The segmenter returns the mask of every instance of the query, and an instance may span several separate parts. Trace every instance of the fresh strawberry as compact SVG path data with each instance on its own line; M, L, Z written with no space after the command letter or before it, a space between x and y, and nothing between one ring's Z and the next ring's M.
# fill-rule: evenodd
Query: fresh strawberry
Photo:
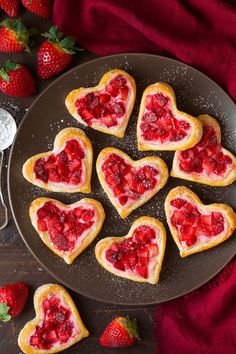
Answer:
M75 54L75 50L78 49L74 47L75 41L74 37L66 37L62 39L63 33L58 31L57 26L50 27L49 33L46 33L42 35L47 38L41 45L38 50L37 63L37 70L38 74L41 79L46 79L52 77L61 72L70 64L72 58L72 54Z
M114 319L113 319L106 328L100 338L100 343L103 347L112 348L125 347L133 345L137 340L140 340L139 336L137 332L137 327L136 320L130 320L129 318L125 317L118 317Z
M4 68L0 69L0 90L6 94L10 96L18 96L23 97L30 96L36 91L36 86L34 81L30 73L26 67L22 64L18 64L9 60L5 64Z
M34 28L27 30L22 20L18 19L19 20L7 19L0 23L0 52L6 52L10 53L17 52L21 52L25 50L29 52L30 50L29 46L30 44L30 36L34 34L36 34L36 29Z
M18 16L19 12L19 10L20 0L0 0L0 6L10 17L14 17Z
M24 5L26 9L35 14L39 16L44 18L48 18L50 17L51 9L51 0L22 0L22 4Z
M24 307L28 297L29 293L29 286L26 284L22 282L17 282L19 283L12 284L8 284L4 286L0 287L0 319L5 322L10 320L12 318L10 317L15 317L19 315L22 311Z

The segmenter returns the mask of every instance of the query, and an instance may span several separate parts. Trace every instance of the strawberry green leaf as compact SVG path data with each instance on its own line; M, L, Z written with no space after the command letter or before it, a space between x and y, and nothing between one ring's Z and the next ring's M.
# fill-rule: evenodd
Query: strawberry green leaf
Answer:
M10 308L11 307L9 307L4 303L0 303L0 320L4 321L5 322L9 321L11 318L11 317L8 313L8 312Z
M8 60L5 62L4 69L6 72L7 72L18 69L20 66L20 64L18 64L10 60Z
M10 78L8 74L7 74L5 70L1 69L0 72L0 76L4 81L9 82L10 82Z
M129 333L131 337L135 337L136 339L140 340L140 338L137 329L137 323L136 319L132 319L132 320L127 317L119 320L119 322L123 324L123 325L127 330Z

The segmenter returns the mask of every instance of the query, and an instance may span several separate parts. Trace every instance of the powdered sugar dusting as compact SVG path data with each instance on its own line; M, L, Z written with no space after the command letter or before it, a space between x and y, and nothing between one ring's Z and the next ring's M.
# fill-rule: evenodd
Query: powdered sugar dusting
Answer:
M209 114L218 119L222 128L222 137L224 145L233 152L235 148L236 130L234 124L236 118L235 108L230 100L215 85L187 66L183 64L162 59L151 56L141 55L137 61L137 56L131 54L97 60L96 64L85 66L83 70L76 69L67 77L58 81L55 87L51 87L51 96L58 104L46 107L40 106L42 119L39 123L33 113L29 115L27 121L31 120L30 128L23 128L15 148L15 165L10 168L19 178L14 181L14 190L17 190L18 197L14 197L15 206L14 210L25 237L27 241L37 255L51 271L58 275L67 285L88 296L106 301L131 304L152 303L166 300L186 292L198 286L217 272L235 252L235 240L232 238L220 246L212 250L183 259L179 257L177 248L168 232L166 252L160 282L156 285L137 283L114 276L102 268L98 263L94 255L94 246L99 239L109 236L123 236L128 233L131 225L138 217L146 215L155 217L162 221L168 231L164 210L164 201L170 189L179 185L185 185L197 193L204 203L221 202L226 202L235 207L234 186L222 187L211 187L170 177L166 186L144 205L130 214L126 219L122 220L102 189L99 183L96 172L95 165L98 154L105 147L112 146L120 149L129 154L131 158L136 159L151 155L161 157L167 164L170 172L174 152L141 152L137 150L136 127L139 106L143 90L150 84L160 81L170 84L175 91L178 107L184 111L196 116L200 114ZM106 217L103 228L97 238L76 260L72 265L68 266L44 246L31 226L28 216L28 208L32 200L41 196L52 197L69 204L85 197L94 198L101 202L106 212ZM32 185L22 178L19 172L25 159L36 153L52 149L55 136L60 130L69 126L74 126L83 129L92 142L94 149L94 159L92 181L92 192L88 194L77 193L69 194L48 192ZM68 91L71 84L71 89L80 86L90 87L98 84L103 74L107 71L116 68L125 69L135 78L137 85L137 97L135 105L124 139L121 139L101 133L80 124L68 114L64 105L64 98ZM30 130L29 146L19 143ZM208 264L203 271L199 272L199 264Z

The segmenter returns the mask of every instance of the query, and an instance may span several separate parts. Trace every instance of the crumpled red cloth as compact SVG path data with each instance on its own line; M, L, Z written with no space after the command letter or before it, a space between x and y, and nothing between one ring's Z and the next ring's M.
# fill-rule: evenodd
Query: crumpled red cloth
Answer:
M209 282L197 290L180 298L156 306L155 318L157 345L157 354L236 354L236 258L226 266L222 272Z
M75 36L79 44L87 49L100 55L129 52L141 52L161 54L176 58L201 70L220 84L223 88L227 89L231 96L236 100L236 0L209 0L84 0L55 0L53 10L53 20L66 34Z

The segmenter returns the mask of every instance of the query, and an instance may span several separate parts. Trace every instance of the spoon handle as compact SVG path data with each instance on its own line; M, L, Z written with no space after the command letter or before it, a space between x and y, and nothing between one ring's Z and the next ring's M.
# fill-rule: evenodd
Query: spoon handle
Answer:
M0 208L3 209L4 209L4 220L3 224L0 225L0 230L6 227L8 223L8 212L7 207L4 201L2 191L2 185L1 181L2 169L4 153L3 151L0 151L0 200L1 204Z

